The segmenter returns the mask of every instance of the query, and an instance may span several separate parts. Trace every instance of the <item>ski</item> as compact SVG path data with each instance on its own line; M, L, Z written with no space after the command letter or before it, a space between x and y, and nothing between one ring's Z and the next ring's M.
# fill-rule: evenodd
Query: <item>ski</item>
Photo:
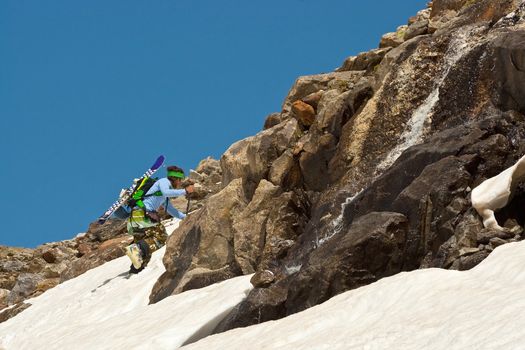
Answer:
M137 180L130 187L121 194L120 198L109 207L98 219L98 223L101 224L105 222L115 211L130 199L134 191L140 184ZM161 155L156 160L153 164L139 179L147 177L150 177L163 165L165 157Z

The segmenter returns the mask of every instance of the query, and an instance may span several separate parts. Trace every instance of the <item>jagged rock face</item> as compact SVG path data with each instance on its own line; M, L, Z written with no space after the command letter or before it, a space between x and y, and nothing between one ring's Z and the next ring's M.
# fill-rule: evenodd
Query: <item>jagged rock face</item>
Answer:
M341 232L342 238L338 240L330 240L320 246L310 254L298 273L291 278L286 301L286 312L290 314L315 305L328 299L334 295L372 282L380 278L394 274L402 270L405 262L405 250L408 244L408 219L402 214L391 212L372 212L359 218L350 226L346 232Z
M337 72L299 78L286 98L281 112L270 116L266 125L282 125L292 120L299 120L299 137L290 141L279 156L265 158L269 161L255 172L235 165L235 159L229 163L236 171L234 178L249 179L254 182L241 215L234 219L234 230L245 232L235 236L234 246L243 252L234 253L236 263L243 274L266 269L272 271L275 281L261 284L217 327L216 332L282 317L321 302L340 292L363 285L397 272L428 267L438 267L462 270L471 268L484 259L496 246L522 238L525 217L519 209L525 204L525 191L519 186L512 201L496 215L506 228L504 232L484 229L481 219L469 202L471 189L514 163L525 151L522 140L525 130L522 102L522 77L523 23L519 1L503 0L490 1L434 0L430 9L421 11L395 33L383 38L380 49L348 58ZM285 253L275 255L270 264L262 264L264 220L270 217L272 203L284 193L304 194L304 205L293 213L304 220L302 226L291 235ZM515 13L501 19L516 8ZM243 158L250 159L248 150Z
M205 207L189 217L181 224L169 238L166 245L166 252L163 261L167 271L159 278L153 289L150 300L156 302L173 293L181 292L188 289L201 287L210 283L216 282L239 274L239 268L235 262L233 247L234 231L232 225L234 217L247 205L241 179L234 179L221 192L209 198Z
M155 284L150 297L150 302L156 302L167 296L191 289L200 287L242 274L249 273L275 265L278 258L285 254L296 238L305 219L306 205L299 196L291 192L287 192L263 179L255 191L251 201L247 200L242 179L234 179L219 193L209 198L204 208L189 216L168 239L164 263L166 271Z
M204 204L207 198L218 192L222 189L222 170L220 166L220 162L210 157L208 157L200 162L196 169L190 171L189 179L195 183L194 189L195 191L189 197L184 196L171 199L171 203L179 210L184 213L193 211L202 207ZM167 213L164 217L168 218Z
M316 250L299 266L287 266L286 278L266 289L257 288L253 290L245 301L224 320L217 326L216 333L235 327L240 327L286 316L291 313L296 312L324 301L335 294L370 283L382 277L391 275L401 270L404 258L403 253L407 235L407 218L400 213L376 212L361 217L340 240L331 240L322 245Z
M262 132L257 135L238 142L232 145L224 154L221 158L221 166L223 175L222 182L223 186L228 185L234 179L242 178L249 197L261 179L266 178L272 162L276 159L297 140L300 132L298 122L294 119L290 119Z
M511 223L513 232L502 234L483 231L481 219L470 205L470 188L481 181L487 174L503 170L506 164L512 164L518 153L509 142L503 143L497 152L499 163L493 162L494 154L481 152L489 139L500 139L502 133L525 126L512 118L512 114L497 116L489 120L440 132L429 139L427 143L412 147L403 154L390 169L367 189L347 203L340 218L333 217L329 206L322 203L313 208L312 219L299 239L275 270L278 281L263 291L255 289L241 305L218 327L219 331L285 316L321 302L340 292L366 284L393 273L425 267L438 267L462 270L471 268L484 259L497 245L521 238L522 231ZM363 243L368 249L376 251L363 255L360 247L350 245L365 234L375 237L373 232L381 232L382 240ZM523 205L522 196L513 206ZM394 218L395 225L388 224ZM261 315L258 310L266 310ZM520 222L525 216L521 214Z
M490 101L498 108L502 110L514 110L524 114L525 110L525 87L524 83L525 73L525 41L524 37L525 33L525 29L513 29L502 28L495 34L495 38L489 43L484 58L483 65L482 78L484 83L483 88L490 93Z

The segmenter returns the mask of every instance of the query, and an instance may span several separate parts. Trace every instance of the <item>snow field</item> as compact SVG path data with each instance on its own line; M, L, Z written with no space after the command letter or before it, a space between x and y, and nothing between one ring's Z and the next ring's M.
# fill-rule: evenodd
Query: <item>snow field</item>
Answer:
M207 335L223 317L227 313L244 298L251 288L249 281L250 275L233 279L201 289L190 291L169 297L156 304L148 305L150 292L158 277L165 271L162 261L165 247L154 253L149 264L140 274L126 278L130 265L129 259L125 256L114 260L63 283L39 296L27 301L33 305L20 314L0 325L0 349L10 350L29 349L171 349L179 347L190 338L197 338ZM178 220L166 225L169 233L173 231L178 225Z
M525 349L525 344L525 242L501 245L484 261L474 269L462 272L437 269L428 269L402 273L386 278L367 286L338 295L322 304L282 319L207 337L196 343L187 345L184 349L245 349L248 343L251 349L463 349Z

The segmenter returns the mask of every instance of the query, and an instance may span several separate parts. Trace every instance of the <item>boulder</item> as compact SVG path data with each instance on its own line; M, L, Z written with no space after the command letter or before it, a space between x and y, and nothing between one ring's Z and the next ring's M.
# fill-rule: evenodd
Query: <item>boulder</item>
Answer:
M318 104L321 99L323 96L325 91L323 90L319 90L319 91L312 93L302 98L301 101L302 101L310 105L316 110L317 110Z
M405 41L404 36L405 38L405 33L408 27L407 25L404 25L397 28L396 32L392 32L384 34L381 38L379 46L381 48L391 47L394 48L400 45Z
M392 275L402 270L404 263L404 248L406 244L408 226L407 218L402 214L390 212L372 212L357 219L346 232L340 232L338 239L332 238L312 252L307 261L293 279L288 290L286 305L288 315L327 300L331 297L344 291L368 284L382 277Z
M78 242L100 243L113 238L119 235L127 233L126 224L126 220L109 219L104 224L100 224L96 221L91 223L86 234L79 238Z
M89 270L99 266L107 262L122 256L124 255L124 247L130 244L133 240L132 236L126 234L103 242L95 249L94 249L89 253L69 263L66 269L60 275L60 283L78 276Z
M246 299L242 302L217 325L212 334L220 333L232 329L260 323L281 318L286 316L286 312L285 305L287 293L287 287L285 283L281 282L273 283L269 288L256 288L251 291Z
M404 41L409 40L417 36L424 35L428 33L428 31L429 21L425 19L426 20L421 20L414 23L409 26L408 27L405 32L404 35L403 39Z
M458 270L463 271L468 270L476 266L484 260L490 253L490 251L484 250L482 250L470 255L462 257L459 259Z
M240 178L244 179L244 185L253 188L247 192L252 192L260 180L267 177L271 163L281 155L284 151L292 146L298 138L300 134L299 124L296 119L291 119L271 128L260 132L255 136L244 139L233 144L223 155L220 160L222 171L222 187L227 186L232 180Z
M455 13L462 9L465 4L469 0L433 0L430 14L430 18L434 19L434 18L442 16L447 13L452 11Z
M305 193L301 191L289 191L281 194L271 200L271 206L264 227L265 234L263 250L260 254L261 258L257 269L273 269L283 257L287 255L292 246L294 246L299 236L303 232L308 219L310 211L310 205L309 200Z
M489 44L482 62L481 69L481 77L484 82L491 93L489 97L494 105L503 110L515 110L523 113L525 110L525 91L524 87L525 71L525 30L511 30L503 29L496 34Z
M266 117L264 124L263 129L264 130L271 128L279 124L283 121L283 117L282 117L281 113L272 113Z
M310 105L300 100L297 100L292 105L292 116L296 118L303 126L308 127L314 122L316 114L313 106Z
M6 289L0 289L0 310L1 310L8 306L8 304L7 299L10 291Z
M0 323L1 323L15 316L31 306L31 304L22 302L19 302L19 303L11 307L4 310L0 311Z
M264 271L260 271L256 272L250 280L250 283L256 288L265 288L272 284L275 280L275 275L269 270L262 270Z
M315 124L317 130L310 131L317 131L322 133L327 132L338 138L340 137L342 128L350 120L352 116L360 111L366 103L373 95L373 91L370 78L365 77L360 80L349 90L344 92L334 89L325 92L319 102L318 107L318 117Z
M250 203L235 217L233 222L234 236L233 240L235 259L241 269L243 274L250 274L255 272L261 260L262 253L266 240L266 223L270 211L275 204L274 200L282 191L282 189L265 180L261 180Z
M378 65L386 54L392 48L388 47L381 47L367 52L363 52L354 57L353 56L348 58L344 61L342 66L335 71L341 72L350 71L365 71L373 69L377 65Z
M57 260L56 253L54 250L50 249L48 250L47 250L43 253L42 254L42 258L48 263L55 263Z
M298 163L293 154L291 150L287 150L272 163L268 176L268 180L274 184L283 188L284 189L289 189L299 187L302 182L302 176L300 168Z
M41 275L34 273L21 273L18 277L15 285L8 295L7 301L8 305L13 305L21 302L30 296L36 291L39 284L44 279Z
M484 229L480 229L477 233L477 242L480 244L489 244L490 241L494 238L498 238L506 240L514 237L514 235L511 231L486 228Z
M341 90L348 90L353 84L357 83L364 74L364 71L342 71L323 74L299 77L295 82L284 101L282 108L282 117L286 119L290 117L291 109L294 101L301 100L314 93L317 93L322 90L327 90L330 88L338 88Z
M235 276L241 273L235 260L234 245L234 231L233 226L234 218L239 215L248 203L244 192L242 180L238 178L233 180L222 190L208 199L205 207L186 218L167 240L166 251L163 262L167 270L158 280L153 288L150 298L150 302L156 302L170 295L178 293L188 289L202 287L206 281L217 281Z
M308 190L319 191L323 190L329 183L329 178L327 175L329 171L329 163L336 150L337 142L336 137L329 133L327 133L320 135L317 133L312 133L304 146L303 152L300 154L299 163L304 183Z
M305 263L297 272L286 279L281 279L265 288L256 288L251 291L246 299L225 318L216 329L215 333L283 317L319 303L345 290L367 284L380 278L400 271L402 265L404 241L406 237L406 219L403 215L396 213L372 213L358 219L348 232L340 233L339 239L331 239L313 251Z

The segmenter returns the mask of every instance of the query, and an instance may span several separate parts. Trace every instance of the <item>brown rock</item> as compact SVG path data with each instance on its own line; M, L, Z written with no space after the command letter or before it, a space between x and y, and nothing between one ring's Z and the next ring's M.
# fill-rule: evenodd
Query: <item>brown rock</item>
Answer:
M78 276L89 270L99 266L107 262L122 256L124 255L124 247L132 242L132 237L128 235L125 235L108 240L99 245L96 250L93 250L89 253L75 260L68 264L67 269L60 274L60 281L63 282Z
M92 249L93 250L92 246L86 243L80 243L78 246L78 250L79 256L82 256L91 253Z
M16 277L17 279L19 273L7 273L3 272L1 273L0 274L0 289L4 289L11 290L14 286L16 283Z
M60 279L58 278L52 278L48 279L44 279L44 280L38 282L36 288L36 292L38 292L40 294L47 290L52 288L56 286L60 283Z
M282 192L281 188L265 180L261 180L250 203L234 219L233 227L235 232L233 241L235 258L243 273L248 274L253 273L257 270L257 266L260 261L266 239L266 223L270 210L275 204L273 199Z
M20 302L15 306L0 312L0 323L1 323L15 316L31 306L31 304L22 302Z
M366 103L372 97L373 93L370 79L364 76L360 81L353 85L349 91L341 92L335 89L331 90L325 92L318 105L318 114L315 125L315 129L309 131L312 133L316 132L320 134L327 132L338 138L341 134L341 131L344 126Z
M345 290L352 289L370 283L375 280L401 271L403 265L405 244L407 237L407 219L403 214L387 212L373 212L357 219L347 232L341 232L339 237L334 237L319 241L317 249L312 252L307 262L294 277L289 289L286 305L288 313L293 313L304 309L306 305L314 305L325 300Z
M411 39L417 36L427 34L428 32L429 21L427 20L421 20L417 22L416 22L408 27L404 35L404 40L406 41Z
M106 241L101 244L98 246L98 250L101 251L119 249L130 244L134 238L130 235L125 235L123 236L117 237Z
M364 71L369 70L373 68L380 63L384 56L390 51L391 47L382 47L367 52L363 52L359 54L355 57L350 57L346 59L341 67L337 69L338 72L351 71Z
M323 95L325 91L323 90L319 90L319 91L312 93L302 98L301 100L306 103L310 105L315 109L317 109L318 104Z
M209 281L217 282L223 278L228 278L239 274L240 270L235 262L233 242L234 238L234 231L232 226L235 216L239 214L247 204L241 179L234 179L221 191L208 199L206 206L184 220L169 238L166 245L166 252L163 261L167 271L158 280L153 289L150 298L150 302L156 302L170 295L178 293L191 288L198 284L202 287L202 283Z
M248 298L249 302L245 301L240 304L228 315L220 322L213 332L214 334L226 331L231 329L278 319L286 316L286 310L285 305L287 293L287 289L285 285L277 283L271 284L270 288L256 288L251 291Z
M39 283L44 279L41 275L33 273L23 273L18 276L17 280L15 285L11 291L7 299L8 305L16 304L24 300L35 292Z
M313 251L299 270L285 279L278 280L266 288L257 288L251 291L247 298L224 319L214 332L220 332L236 327L241 327L286 316L322 302L343 291L373 282L380 278L399 272L402 265L407 226L406 216L396 213L372 213L359 218L349 231L327 240Z
M283 104L282 111L282 116L285 120L290 116L292 103L298 100L301 100L306 97L321 90L328 90L330 86L336 85L347 89L357 83L364 74L366 72L360 71L345 71L343 72L335 72L331 73L299 77L290 90Z
M283 120L281 113L272 113L266 117L263 129L265 130L273 127L281 123Z
M300 100L297 100L292 105L292 115L304 126L308 127L314 122L315 118L315 112L314 108L310 105Z
M514 237L514 233L513 233L509 230L503 230L491 229L483 228L478 231L477 236L477 242L481 244L489 244L490 241L495 238L499 238L504 240L513 238Z
M275 275L269 270L262 270L264 271L259 271L254 274L250 280L250 283L256 288L265 288L271 285L275 280Z
M507 243L508 242L503 239L498 237L495 237L490 239L490 243L491 247L495 248L499 246L503 245Z
M304 150L300 155L299 162L305 186L309 190L319 191L325 189L330 180L327 175L329 171L329 163L336 149L337 144L337 140L332 134L328 133L320 135L314 133L305 145Z
M8 306L7 300L9 292L9 290L5 289L0 289L0 310Z
M271 164L276 159L287 149L291 147L299 137L300 131L297 120L291 119L271 128L260 132L255 136L244 139L235 143L225 152L221 158L222 178L222 186L227 186L233 179L242 178L246 187L250 192L254 190L257 185L262 178L266 178Z
M55 263L57 260L56 253L51 249L46 251L42 254L42 258L48 263Z
M273 184L282 187L284 190L298 187L302 182L302 177L301 172L299 166L292 153L293 151L287 150L278 158L272 163L269 173L268 178Z
M69 265L70 262L59 262L61 263L49 264L39 273L45 278L59 278L62 273L68 269Z
M272 268L277 261L285 256L290 248L294 245L298 237L304 230L305 225L308 221L308 217L310 210L308 199L302 191L290 191L282 193L279 197L273 199L271 208L265 226L266 235L264 248L260 264L258 266L259 269L267 269Z
M458 248L469 247L477 247L478 243L478 233L483 229L483 225L480 221L478 216L471 215L467 217L456 226L454 233L456 237Z
M208 157L200 161L195 171L202 176L204 176L204 181L210 181L217 180L216 178L214 179L210 179L210 177L212 177L216 175L220 175L221 171L220 164L219 160L213 159L212 157ZM191 179L191 174L190 177Z
M379 47L381 48L390 47L394 48L400 45L404 42L404 36L406 31L408 27L407 25L404 25L397 28L396 32L387 33L382 36L380 42Z
M446 13L450 11L458 12L465 4L469 0L433 0L431 9L430 18L433 18L441 16Z
M127 232L125 220L119 220L109 219L103 225L99 224L96 221L90 224L88 230L83 238L85 238L92 242L97 243L103 242L113 238L116 236L124 234Z
M476 266L484 260L490 253L490 252L486 250L482 250L475 253L471 255L465 257L461 257L459 260L459 265L458 270L463 271L468 270Z

